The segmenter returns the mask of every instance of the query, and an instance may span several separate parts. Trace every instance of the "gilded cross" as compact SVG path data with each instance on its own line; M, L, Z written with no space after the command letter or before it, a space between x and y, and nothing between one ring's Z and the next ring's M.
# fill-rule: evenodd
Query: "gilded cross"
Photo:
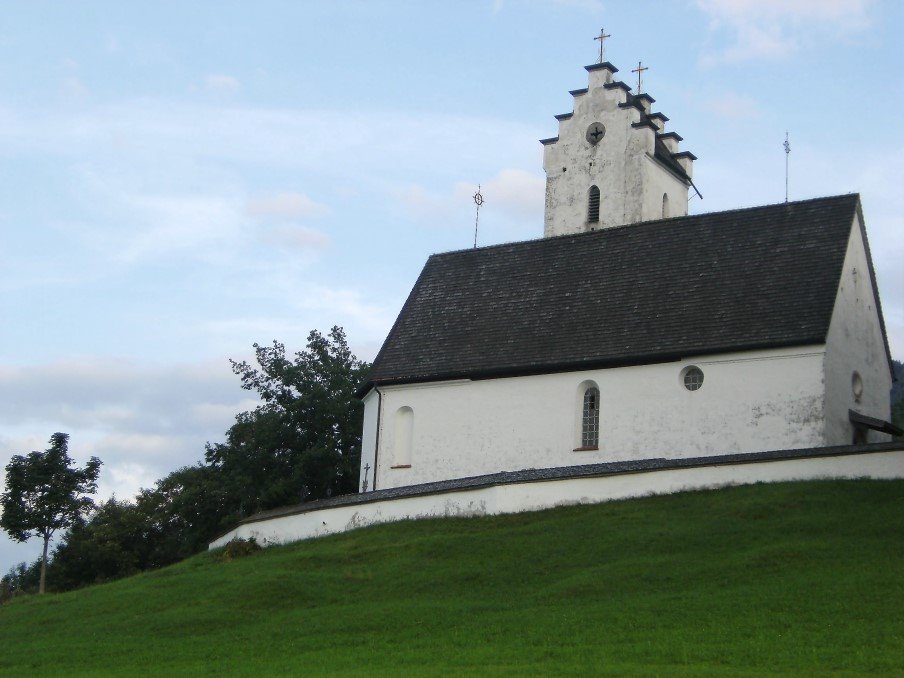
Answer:
M604 40L612 36L608 34L605 34L604 29L601 29L600 35L593 39L600 42L599 49L599 64L604 62Z
M642 94L642 72L650 69L642 66L642 62L639 61L637 69L632 69L631 73L637 73L638 81L637 87L636 94Z

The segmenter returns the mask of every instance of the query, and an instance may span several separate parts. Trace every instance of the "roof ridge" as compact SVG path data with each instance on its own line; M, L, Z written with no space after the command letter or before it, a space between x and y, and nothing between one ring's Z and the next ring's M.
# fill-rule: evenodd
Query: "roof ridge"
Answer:
M565 238L600 236L600 234L666 222L674 223L686 220L716 215L731 214L818 202L826 202L854 198L858 203L860 196L859 191L850 193L810 198L787 202L779 202L753 206L663 218L601 228L586 232L562 234L551 236L543 236L477 247L464 248L433 253L427 258L441 257L464 254L469 252L484 251L519 245L549 241Z

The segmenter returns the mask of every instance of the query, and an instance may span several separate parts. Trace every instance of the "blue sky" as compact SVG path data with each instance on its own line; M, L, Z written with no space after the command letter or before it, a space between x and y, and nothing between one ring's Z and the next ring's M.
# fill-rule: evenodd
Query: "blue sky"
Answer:
M94 453L104 461L100 496L128 496L174 469L202 459L205 441L220 440L236 414L255 405L230 370L227 358L248 359L253 342L283 341L291 351L302 348L309 329L343 325L358 356L373 358L428 254L470 246L473 238L473 191L482 183L481 245L541 236L544 180L539 139L557 134L556 114L572 110L568 90L587 86L583 66L595 62L599 28L611 33L606 54L630 85L638 59L648 66L643 86L697 157L694 179L705 199L691 199L692 213L779 202L784 198L784 134L791 131L791 199L860 191L894 357L904 357L904 222L904 142L897 126L904 99L901 3L863 0L767 0L396 2L85 2L76 3L7 2L0 13L0 459L45 447L53 431L70 432L72 455L81 462ZM37 555L39 544L16 545L0 538L0 569Z

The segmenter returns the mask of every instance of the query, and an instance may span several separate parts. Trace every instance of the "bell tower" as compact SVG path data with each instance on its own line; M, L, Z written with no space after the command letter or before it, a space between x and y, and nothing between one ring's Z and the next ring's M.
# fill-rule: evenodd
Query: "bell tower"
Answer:
M666 115L650 111L655 99L640 91L641 75L645 68L638 64L638 88L634 93L626 83L613 79L618 69L601 57L602 62L586 67L589 82L586 88L569 91L573 98L573 111L555 116L559 124L558 136L541 140L544 147L544 169L547 175L544 224L544 236L549 237L687 214L688 191L692 185L692 165L696 157L688 151L679 151L680 135L665 131Z

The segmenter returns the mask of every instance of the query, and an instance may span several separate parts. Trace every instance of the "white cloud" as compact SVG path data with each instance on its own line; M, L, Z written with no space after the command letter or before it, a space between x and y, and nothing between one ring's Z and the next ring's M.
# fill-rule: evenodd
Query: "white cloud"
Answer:
M225 361L168 366L156 368L98 357L76 359L0 370L0 423L5 431L0 443L0 457L6 458L35 449L45 449L50 435L56 431L71 432L70 451L77 463L83 463L90 455L98 456L103 462L99 495L127 497L179 467L203 460L205 442L220 440L239 412L254 408L257 400L245 392Z
M603 11L605 5L599 0L552 0L552 4L556 6L568 9L573 9L585 12L594 13L599 13Z
M205 77L205 89L212 92L227 94L232 94L238 92L241 87L240 81L235 77L223 74L212 74Z
M135 462L123 462L107 470L105 481L98 489L105 495L115 495L120 498L129 498L134 496L143 488L151 488L159 478L147 465ZM104 491L104 485L110 487L109 491Z
M762 114L759 103L753 97L733 92L727 92L705 101L704 108L719 116L733 121L759 118Z
M480 187L486 209L498 209L513 219L542 219L545 195L545 180L540 174L517 169L503 169L494 177ZM454 193L457 200L462 200L473 196L477 189L477 185L463 182L456 184Z
M308 285L298 297L297 306L302 309L329 310L338 317L344 319L342 325L347 320L365 329L368 333L383 337L387 333L394 319L393 313L383 306L369 301L360 291L352 289L333 288L317 285Z
M248 215L263 217L308 218L320 217L328 213L329 209L324 205L313 200L307 195L297 192L281 192L272 194L258 195L248 199L247 211Z
M154 190L138 183L150 183L147 177L125 175L113 167L81 165L75 172L75 191L79 199L93 217L93 221L64 225L67 229L98 251L103 252L112 260L126 264L180 253L191 258L210 260L239 247L243 241L246 222L242 199L227 185L189 190L160 186ZM171 171L175 176L184 171L174 166Z
M326 248L330 243L329 237L322 232L312 228L294 224L285 224L274 227L266 232L266 239L278 245L292 249L306 251Z
M511 232L511 228L533 223L542 224L545 193L545 181L539 173L533 173L518 169L507 168L500 171L488 181L479 185L484 201L480 213L481 224L485 227L495 223L501 228L503 222L508 225L502 230ZM414 184L395 189L393 195L410 219L436 226L460 228L462 223L473 222L475 206L473 197L479 184L460 181L444 192L428 190L420 185Z
M710 19L710 32L716 35L728 33L728 46L705 55L704 61L710 63L721 61L740 61L763 58L770 59L782 59L808 44L816 37L827 33L841 41L869 27L872 21L871 12L875 2L871 0L696 0L697 5Z

